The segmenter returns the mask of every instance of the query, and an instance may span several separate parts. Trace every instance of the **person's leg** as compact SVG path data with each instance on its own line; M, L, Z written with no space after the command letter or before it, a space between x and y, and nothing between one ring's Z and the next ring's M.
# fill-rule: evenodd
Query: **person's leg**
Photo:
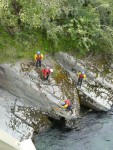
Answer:
M45 79L48 80L49 76L48 72L47 75Z
M80 82L80 86L81 88L82 84L83 79L81 77Z
M36 67L38 67L38 60L36 63Z
M46 78L47 78L48 81L49 75L48 73Z
M79 87L80 83L80 78L78 78L77 86L78 85Z
M70 108L71 114L73 114L73 110L71 109Z
M71 114L73 114L72 105L70 107Z
M73 114L72 107L71 105L67 107L67 111L71 111L71 114Z
M39 60L39 67L41 67L41 60Z

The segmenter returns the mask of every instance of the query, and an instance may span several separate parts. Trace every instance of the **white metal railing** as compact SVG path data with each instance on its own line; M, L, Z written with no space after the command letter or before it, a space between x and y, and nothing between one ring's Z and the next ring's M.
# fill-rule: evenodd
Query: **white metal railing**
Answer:
M36 150L36 149L31 139L23 140L25 141L20 142L16 139L4 131L0 129L0 150Z

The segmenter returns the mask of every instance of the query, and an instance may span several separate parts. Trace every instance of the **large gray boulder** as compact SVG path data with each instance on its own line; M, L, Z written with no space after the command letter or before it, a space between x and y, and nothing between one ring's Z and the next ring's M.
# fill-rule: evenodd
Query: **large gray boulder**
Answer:
M26 106L28 102L30 105L38 110L44 111L47 115L52 117L56 119L58 119L62 117L64 117L69 120L72 118L77 118L78 111L77 113L74 111L73 115L71 115L61 108L61 104L60 103L64 96L61 90L60 86L56 85L56 84L53 78L50 77L50 81L43 81L41 80L39 75L35 69L34 67L29 68L28 62L26 63L19 62L15 64L1 64L0 67L0 86L6 90L14 95L23 99Z
M100 72L101 74L101 69L99 73L99 68L98 71L98 77L97 74L94 72L89 70L87 71L88 66L85 63L85 61L79 60L80 61L77 60L72 56L66 53L61 52L57 53L55 57L57 61L64 69L68 71L72 79L73 78L76 83L78 78L77 76L77 72L80 71L84 70L86 74L87 78L85 82L83 83L82 88L78 88L76 85L76 87L78 90L79 95L81 96L81 100L80 102L85 105L89 107L98 110L102 111L100 110L106 111L110 109L112 105L113 97L112 98L113 89L113 85L112 83L113 79L109 78L109 75L111 78L112 74L106 75L106 77L99 76Z

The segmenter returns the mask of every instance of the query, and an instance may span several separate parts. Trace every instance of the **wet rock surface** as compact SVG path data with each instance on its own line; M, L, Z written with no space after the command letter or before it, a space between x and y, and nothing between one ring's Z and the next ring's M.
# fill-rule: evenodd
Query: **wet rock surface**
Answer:
M34 71L34 66L30 68L28 67L28 63L27 61L27 65L18 63L15 65L5 64L1 65L1 69L0 76L1 76L0 80L0 84L2 87L16 96L20 97L20 98L24 99L25 103L31 103L32 106L37 109L46 112L46 113L51 115L51 113L49 112L53 111L52 116L53 114L55 118L55 113L57 118L59 116L63 117L67 114L59 105L60 100L63 99L63 94L59 86L55 84L55 82L51 77L49 81L42 81L42 79L38 76L40 75L35 69ZM54 108L58 108L60 110L58 111L54 111ZM38 71L40 71L39 69ZM67 117L68 119L68 116Z
M85 82L83 82L82 87L82 88L77 87L77 84L75 85L77 88L80 96L81 101L80 102L85 105L96 110L101 110L106 111L110 109L112 105L113 99L112 94L113 96L113 86L112 82L113 80L112 75L113 77L113 72L102 64L102 65L100 68L96 65L98 64L92 64L90 60L86 61L87 60L77 60L72 56L66 53L59 52L61 53L56 54L56 58L58 62L59 63L60 63L62 67L70 73L71 79L72 77L75 81L77 83L77 72L80 71L85 71L87 78Z
M11 132L12 135L20 140L22 140L32 136L32 134L35 130L36 134L52 124L50 122L48 119L48 116L57 120L63 119L61 118L66 118L67 122L66 120L67 125L70 125L71 119L77 118L79 111L79 102L78 104L76 89L68 86L68 88L71 88L73 93L73 104L77 104L75 107L73 115L71 115L63 109L62 110L61 105L58 104L64 99L69 98L72 94L67 92L69 89L65 90L66 84L64 87L64 80L60 83L56 83L56 82L51 75L48 81L43 81L41 78L40 69L35 68L31 61L26 61L28 62L19 62L15 64L1 64L0 67L0 86L1 92L0 99L2 104L1 107L1 115L2 113L4 119L0 121L2 123L0 127L5 130L9 132ZM71 86L71 79L69 79L68 85L70 84ZM6 115L8 116L6 119ZM6 112L9 111L9 113ZM6 107L5 109L3 108Z
M52 67L55 71L54 74L50 76L49 81L43 81L41 75L41 70L34 67L34 62L30 61L19 62L15 64L0 64L0 86L1 94L0 92L1 109L1 113L4 119L0 121L2 122L0 127L9 132L21 140L31 136L34 131L37 133L41 131L47 127L51 125L51 124L47 117L48 116L53 119L60 120L62 121L63 118L66 118L65 123L68 128L73 128L74 121L79 117L79 113L80 107L79 102L87 106L96 110L102 110L106 111L109 110L112 104L113 96L112 98L113 93L112 78L112 71L110 71L106 75L102 76L102 72L103 68L101 69L96 68L99 72L93 71L91 67L89 68L83 65L84 63L77 60L72 56L65 53L60 53L56 55L56 59L58 63L56 63L53 59L49 58L49 62L46 58L43 62L42 68L44 65ZM77 71L85 70L87 77L86 81L83 84L82 88L77 88L76 84L77 80ZM73 110L73 115L65 111L61 107L60 102L64 99L70 99L74 107Z
M35 131L40 132L38 131L43 131L43 130L51 125L51 123L46 116L41 113L33 108L30 103L25 104L25 107L24 105L24 101L21 99L13 95L7 91L1 88L0 89L0 124L0 128L4 130L10 134L17 139L21 141L22 140L32 137L33 132Z

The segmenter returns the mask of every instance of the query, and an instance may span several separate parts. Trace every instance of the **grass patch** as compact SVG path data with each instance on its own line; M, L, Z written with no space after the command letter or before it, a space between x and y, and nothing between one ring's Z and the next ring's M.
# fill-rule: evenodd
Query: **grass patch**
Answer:
M0 63L7 62L13 62L18 61L24 59L34 59L34 55L39 49L43 55L44 54L48 53L47 49L48 50L50 46L47 41L44 44L44 38L40 32L34 33L30 33L26 31L16 33L15 35L11 35L7 32L0 28L0 59Z

